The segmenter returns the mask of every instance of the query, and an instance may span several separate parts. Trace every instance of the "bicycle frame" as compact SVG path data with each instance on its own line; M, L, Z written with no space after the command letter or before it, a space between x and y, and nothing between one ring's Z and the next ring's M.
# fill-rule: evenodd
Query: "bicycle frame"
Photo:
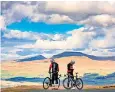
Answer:
M69 78L71 78L74 85L77 79L78 79L78 75L77 74L79 73L76 73L76 76L72 76L73 75L67 74ZM76 77L75 78L74 80L74 77ZM72 77L73 77L73 78L72 78Z

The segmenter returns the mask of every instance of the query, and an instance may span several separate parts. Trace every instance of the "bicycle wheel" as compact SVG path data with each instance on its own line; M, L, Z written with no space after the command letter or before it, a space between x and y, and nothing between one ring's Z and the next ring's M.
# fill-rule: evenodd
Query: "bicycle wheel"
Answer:
M73 86L73 82L71 78L65 78L63 81L63 85L65 89L71 89Z
M50 79L49 77L46 77L43 82L43 87L44 89L48 89L50 85L51 84Z
M77 89L81 90L83 87L83 82L81 78L77 78L76 81L76 85Z

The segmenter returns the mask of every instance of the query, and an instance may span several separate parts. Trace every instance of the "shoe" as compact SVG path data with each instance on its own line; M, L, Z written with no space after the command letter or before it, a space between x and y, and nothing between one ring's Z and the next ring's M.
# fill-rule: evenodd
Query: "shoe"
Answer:
M55 87L55 84L52 84L52 87Z

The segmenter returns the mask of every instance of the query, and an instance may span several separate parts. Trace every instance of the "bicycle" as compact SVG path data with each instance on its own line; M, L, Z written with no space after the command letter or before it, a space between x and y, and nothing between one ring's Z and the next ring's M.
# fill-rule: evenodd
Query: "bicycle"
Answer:
M52 87L52 75L51 77L52 73L53 72L48 73L50 74L50 77L46 77L43 82L43 88L45 89L49 89L47 88ZM59 89L60 84L60 80L61 74L59 75L58 73L58 82L57 86Z
M76 76L72 76L69 74L67 74L67 76L63 81L63 85L65 89L71 89L73 87L77 87L78 90L81 90L83 87L83 82L81 78L80 77L79 79L77 74L79 73L76 73ZM73 78L76 77L75 79ZM65 76L66 76L66 75L65 74Z

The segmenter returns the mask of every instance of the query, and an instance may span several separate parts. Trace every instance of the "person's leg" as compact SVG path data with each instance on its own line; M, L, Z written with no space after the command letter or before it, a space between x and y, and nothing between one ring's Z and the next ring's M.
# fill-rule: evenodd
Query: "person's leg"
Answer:
M58 84L58 74L57 72L55 76L56 84Z
M74 76L72 72L72 77L74 81Z
M68 73L68 80L67 85L69 88L70 81L69 77L70 79L70 73Z
M54 80L55 76L56 75L52 74L52 84L54 84Z
M71 73L71 77L74 81L74 76L72 71Z

